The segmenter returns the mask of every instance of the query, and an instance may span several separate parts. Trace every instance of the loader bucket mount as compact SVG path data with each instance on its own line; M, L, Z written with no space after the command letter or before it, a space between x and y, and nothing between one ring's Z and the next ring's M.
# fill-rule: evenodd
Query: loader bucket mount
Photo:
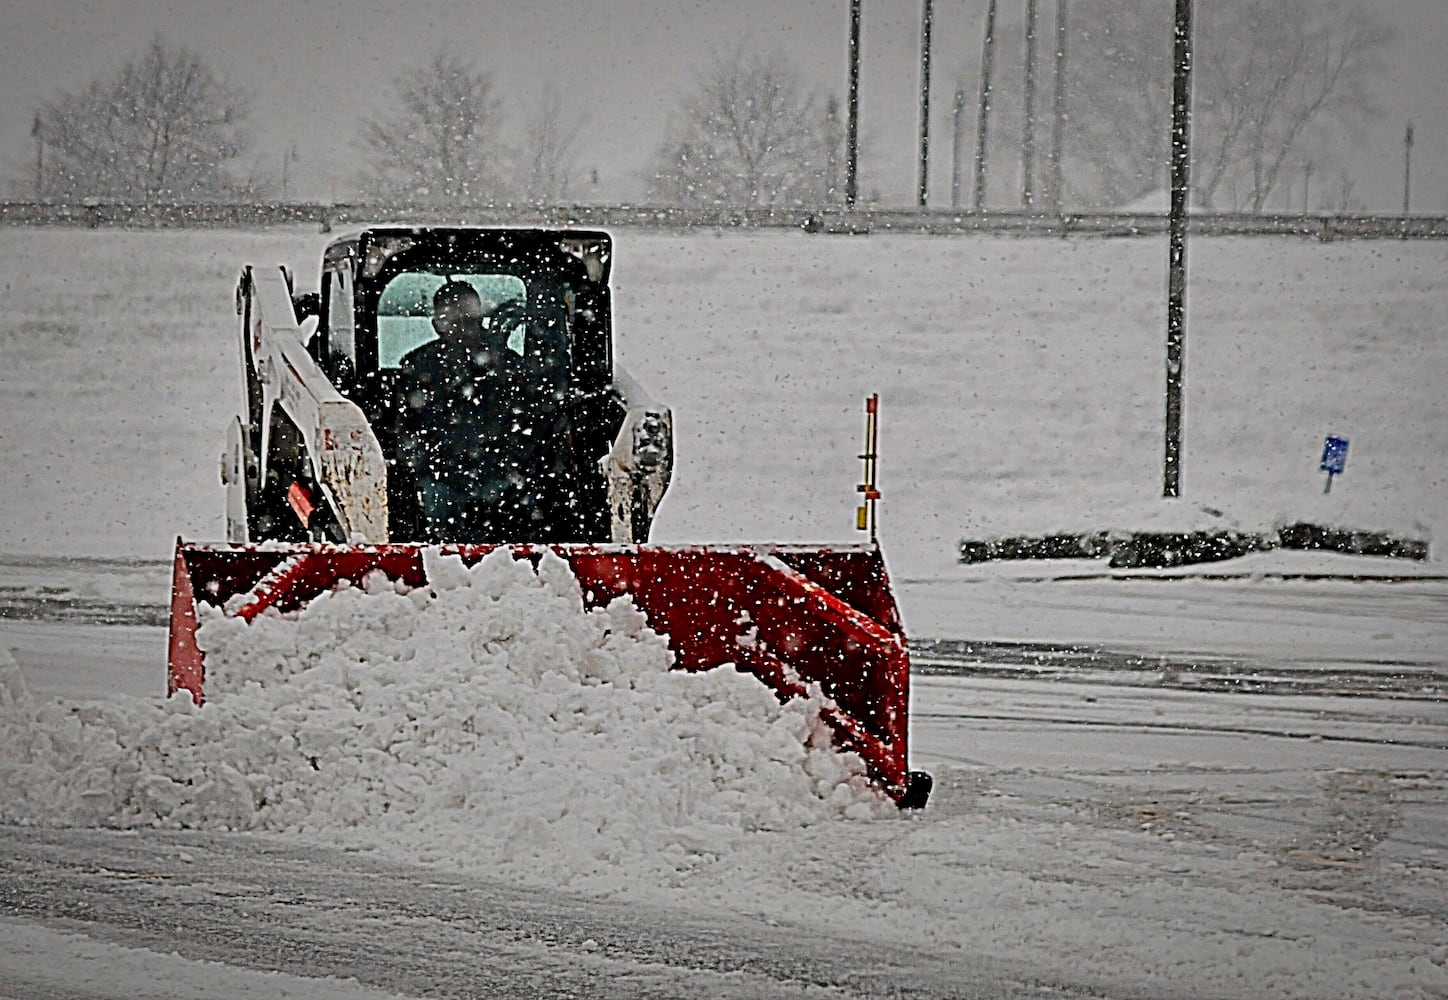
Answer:
M783 700L806 693L809 684L818 683L826 698L822 714L840 748L859 754L873 782L902 808L923 807L930 791L930 775L907 768L909 665L907 646L879 546L685 546L560 544L507 546L516 558L536 559L548 548L569 563L590 608L627 593L655 631L667 635L677 669L705 670L727 663L756 676ZM204 661L196 638L199 601L249 621L269 607L292 612L345 580L358 582L374 571L413 587L426 585L422 544L339 546L318 544L198 545L178 541L174 564L168 662L168 695L185 690L198 705L203 701ZM452 545L439 547L473 565L499 545Z

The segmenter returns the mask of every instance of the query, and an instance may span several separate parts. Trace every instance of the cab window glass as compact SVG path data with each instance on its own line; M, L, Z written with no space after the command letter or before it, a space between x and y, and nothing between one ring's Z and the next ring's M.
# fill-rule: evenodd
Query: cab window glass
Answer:
M507 274L454 274L446 276L429 272L403 272L388 281L379 299L377 312L378 363L380 368L397 368L407 352L438 338L431 324L433 295L449 278L467 282L478 291L486 315L492 314L500 304L511 301L526 304L528 291L521 277ZM508 338L508 348L521 355L525 351L526 326L522 320L523 312L520 308Z

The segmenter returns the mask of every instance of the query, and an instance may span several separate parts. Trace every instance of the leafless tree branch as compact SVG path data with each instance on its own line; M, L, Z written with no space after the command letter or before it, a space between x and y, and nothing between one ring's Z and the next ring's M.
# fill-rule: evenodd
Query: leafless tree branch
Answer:
M366 195L380 199L424 203L483 203L501 195L500 167L507 154L497 138L501 114L489 76L447 49L440 49L423 65L410 69L395 81L394 107L386 117L364 121L361 138L365 165L358 181Z
M684 204L748 207L827 204L837 198L837 182L833 175L841 140L836 111L805 91L795 70L781 53L763 55L741 48L701 73L693 92L679 104L668 139L659 147L649 179L650 195L663 201Z
M60 198L92 197L145 202L226 197L235 193L238 185L231 169L250 144L241 127L246 115L246 96L223 81L195 52L171 45L158 35L141 56L128 62L112 77L95 80L79 93L63 94L39 110L40 136L50 156L45 175L36 179L42 196Z

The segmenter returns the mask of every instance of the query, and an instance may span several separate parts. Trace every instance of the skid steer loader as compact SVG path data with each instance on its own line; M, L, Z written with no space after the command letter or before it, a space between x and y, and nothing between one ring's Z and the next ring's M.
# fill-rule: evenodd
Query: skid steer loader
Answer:
M673 460L672 416L614 362L611 299L612 238L604 232L572 230L385 227L336 239L324 249L319 292L298 292L290 270L245 267L235 289L243 389L222 458L228 544L177 543L173 573L168 691L203 700L204 661L196 639L198 600L248 621L268 608L294 611L333 586L378 572L415 587L427 583L422 552L428 543L415 471L403 458L397 415L409 353L437 337L431 322L433 294L447 281L471 284L518 356L533 356L549 378L565 472L527 493L550 513L528 522L527 537L456 538L441 547L471 564L502 544L517 558L536 558L546 546L569 563L591 605L628 594L655 630L668 636L677 668L695 670L729 664L758 677L786 699L818 683L826 697L823 715L840 747L859 753L877 785L903 807L922 807L930 791L930 776L907 768L909 665L905 639L879 546L659 546L645 544L670 478Z

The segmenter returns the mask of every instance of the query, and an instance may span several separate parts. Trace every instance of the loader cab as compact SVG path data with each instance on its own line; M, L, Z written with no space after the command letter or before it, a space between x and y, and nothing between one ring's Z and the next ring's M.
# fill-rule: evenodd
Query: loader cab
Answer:
M504 295L523 296L529 323L552 323L560 306L566 310L570 380L586 393L607 387L613 367L609 274L613 250L607 233L568 230L387 228L369 230L333 241L324 254L320 299L321 320L311 346L313 356L339 387L395 368L402 353L431 337L430 330L416 322L426 310L416 292L451 275L470 275L486 300Z
M308 350L336 388L360 406L377 434L389 467L389 536L400 541L421 538L415 486L398 457L397 421L403 357L436 337L431 322L432 294L448 280L465 280L477 290L488 311L509 316L508 348L537 362L534 370L546 372L548 393L566 410L567 442L574 481L567 485L576 519L568 540L602 540L608 538L606 488L599 465L625 415L612 390L613 366L609 286L612 238L601 232L562 230L415 228L374 228L333 241L324 253L319 300L320 317Z

